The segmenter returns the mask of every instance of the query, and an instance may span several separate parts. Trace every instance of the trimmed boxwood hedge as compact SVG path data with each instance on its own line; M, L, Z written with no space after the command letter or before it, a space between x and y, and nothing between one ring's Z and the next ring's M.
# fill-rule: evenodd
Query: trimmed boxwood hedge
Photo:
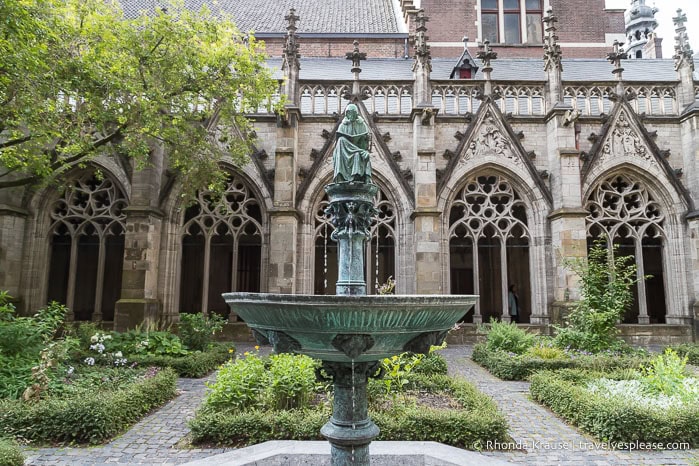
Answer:
M47 399L34 403L28 403L15 400L0 400L0 436L8 436L41 443L100 443L120 433L151 410L160 406L175 396L177 375L172 369L167 368L160 371L153 377L141 380L125 389L106 393L92 393L86 392L80 397Z
M650 356L630 355L626 356L614 355L595 355L579 356L573 359L542 359L526 355L513 355L504 351L490 350L482 342L474 346L472 357L473 361L486 368L494 375L503 380L524 380L536 372L544 370L557 370L569 368L576 368L600 371L606 371L629 368L637 369L640 365L649 361Z
M463 405L461 409L439 409L422 406L402 406L398 409L377 411L370 406L369 415L381 430L378 440L398 440L435 441L458 447L476 449L490 441L504 441L507 437L507 423L503 414L499 412L494 402L468 382L441 375L429 377L415 374L412 378L409 388L433 391L446 390ZM239 411L213 411L209 409L199 410L190 424L192 438L195 443L212 443L237 447L272 440L321 440L319 430L331 417L330 407L320 406L314 409L263 412L259 410Z
M12 440L0 438L0 466L23 466L25 458L19 446Z
M171 367L180 377L195 378L200 378L205 376L215 370L223 363L231 357L229 350L232 346L229 344L214 344L206 352L195 352L182 356L150 355L130 355L128 358L129 363L136 362L139 366L144 367L154 366L157 367Z
M583 388L582 384L590 380L604 376L609 378L610 374L597 373L578 370L565 370L557 372L545 371L534 374L531 378L530 391L533 399L547 406L557 414L576 426L604 441L613 443L650 442L662 444L672 444L678 442L687 442L693 447L699 446L699 401L682 409L647 409L636 404L594 394Z

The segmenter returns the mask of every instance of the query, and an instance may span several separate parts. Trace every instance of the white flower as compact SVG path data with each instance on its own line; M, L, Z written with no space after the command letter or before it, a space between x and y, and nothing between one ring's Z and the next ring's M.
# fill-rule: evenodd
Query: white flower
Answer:
M104 340L108 340L112 339L112 336L108 334L103 334L103 338Z
M114 364L116 366L125 366L127 362L127 359L125 358L115 359Z
M143 346L147 346L149 345L149 341L147 340L143 340L145 341L141 341L141 345Z
M91 357L87 357L86 359L85 357L84 363L90 366L93 366L95 363L95 359Z
M72 375L74 371L74 367L73 366L69 366L67 370L67 374L68 376Z
M97 343L99 339L99 334L96 334L92 336L90 340L91 340L92 343Z
M121 351L116 351L118 352L114 353L114 357L118 358L122 358L123 355Z

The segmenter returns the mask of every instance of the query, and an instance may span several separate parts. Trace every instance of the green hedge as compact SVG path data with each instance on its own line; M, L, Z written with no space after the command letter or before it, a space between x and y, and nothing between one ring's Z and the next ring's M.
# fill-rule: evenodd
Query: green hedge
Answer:
M0 466L23 466L25 458L19 446L12 440L0 438Z
M585 389L580 385L591 379L607 375L606 374L580 371L564 371L556 372L544 371L533 375L531 379L530 391L533 399L547 406L557 414L578 427L604 441L613 443L648 442L665 444L679 442L687 442L695 449L699 444L699 401L682 409L648 409L629 401L623 401L594 394Z
M630 355L621 356L616 354L612 355L584 355L569 359L542 359L526 355L514 355L501 351L487 349L485 344L479 343L474 346L472 357L473 361L486 368L494 375L503 380L524 380L536 372L544 370L557 370L569 368L587 369L601 372L619 369L632 368L637 369L640 365L649 361L650 356Z
M690 364L699 366L699 345L695 344L682 344L669 347L677 352L680 357L688 356L688 363Z
M33 442L48 443L62 442L71 443L100 443L118 434L134 423L151 410L160 406L175 396L177 374L169 368L159 372L153 377L136 382L128 388L114 392L100 393L85 392L82 396L63 399L48 399L33 403L27 403L15 400L0 400L0 436L20 438Z
M145 367L153 366L158 367L171 367L180 377L195 378L200 378L205 376L215 370L223 363L231 357L229 350L232 346L223 344L214 344L208 351L202 352L193 352L187 355L181 356L151 355L132 355L128 357L129 364L135 362L140 366Z
M489 441L504 441L507 437L507 423L503 414L498 411L494 402L467 382L441 375L430 377L413 375L410 388L432 391L445 389L463 405L461 409L436 409L423 406L403 405L396 409L377 411L370 406L369 415L382 431L378 440L398 440L435 441L463 448L477 448ZM197 443L212 443L238 447L270 440L316 440L322 438L319 433L320 428L329 420L331 413L328 407L323 406L313 409L263 412L258 410L242 411L213 411L209 409L199 410L190 424L193 441Z

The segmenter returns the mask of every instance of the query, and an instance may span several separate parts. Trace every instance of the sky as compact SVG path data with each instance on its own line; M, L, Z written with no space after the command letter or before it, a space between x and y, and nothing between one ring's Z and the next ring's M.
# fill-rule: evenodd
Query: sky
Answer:
M656 16L659 25L656 31L659 37L663 38L663 58L672 58L674 51L674 27L672 18L676 16L676 10L680 7L687 16L687 20L686 25L690 43L695 54L699 51L699 0L646 0L646 4L651 6L655 5L658 9ZM607 7L612 8L627 8L631 5L631 0L606 0Z

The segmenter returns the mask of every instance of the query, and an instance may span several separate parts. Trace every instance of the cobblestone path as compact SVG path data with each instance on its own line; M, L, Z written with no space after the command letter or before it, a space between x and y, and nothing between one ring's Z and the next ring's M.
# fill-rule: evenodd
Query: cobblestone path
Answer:
M521 449L485 452L489 456L496 457L516 464L539 465L686 465L699 464L699 450L651 452L647 451L631 452L612 451L595 448L594 439L585 436L559 419L548 410L528 399L528 382L502 382L470 360L470 346L456 346L445 349L442 354L448 359L450 374L464 377L493 398L508 418L514 446ZM176 446L188 433L187 422L193 415L205 392L204 379L180 379L177 384L181 395L144 419L127 432L106 445L86 448L47 448L26 450L27 465L119 465L134 464L167 465L180 464L223 452L227 449L181 449ZM250 350L249 345L237 344L239 353Z

